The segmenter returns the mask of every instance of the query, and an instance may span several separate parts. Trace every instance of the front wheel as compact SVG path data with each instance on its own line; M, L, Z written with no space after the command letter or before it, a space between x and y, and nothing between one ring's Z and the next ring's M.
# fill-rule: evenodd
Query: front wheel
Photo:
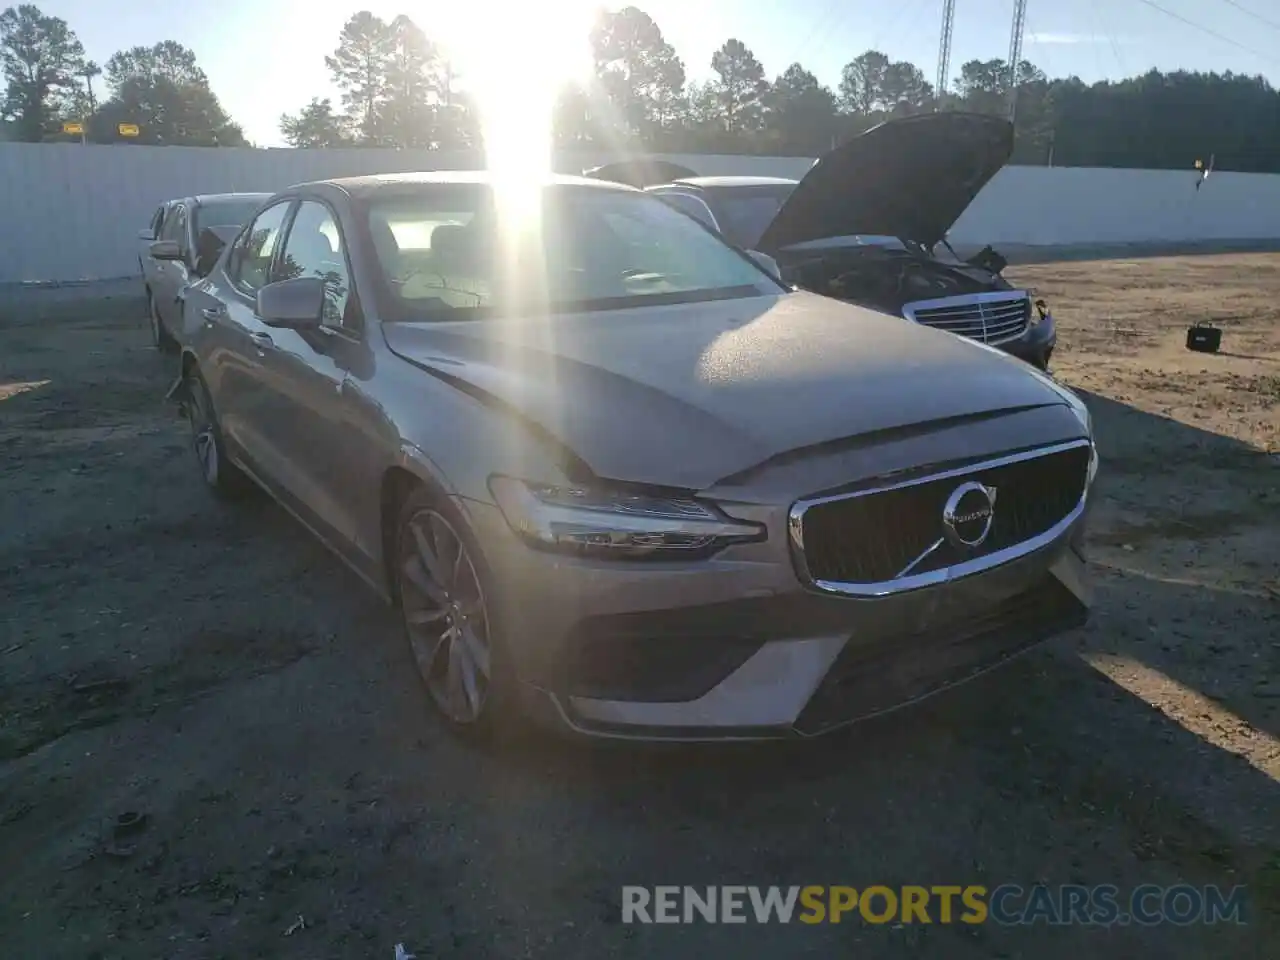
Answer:
M224 442L207 387L197 371L193 370L187 373L184 384L184 404L191 431L193 449L204 482L215 495L228 499L238 498L251 487L251 482L226 456Z
M434 498L421 488L411 493L400 511L395 558L396 592L404 630L426 691L437 712L456 733L492 741L501 729L508 687L491 578L480 551L458 511L445 500Z

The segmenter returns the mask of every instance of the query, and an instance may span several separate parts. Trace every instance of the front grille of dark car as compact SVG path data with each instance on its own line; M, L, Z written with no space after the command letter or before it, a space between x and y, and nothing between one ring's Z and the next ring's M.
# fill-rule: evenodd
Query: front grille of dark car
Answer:
M919 633L899 634L869 643L852 636L794 724L797 731L809 735L901 706L973 677L1086 620L1088 610L1057 578L1047 574L1039 584L985 611L957 621L938 623Z
M904 316L919 323L982 342L994 345L1018 338L1026 331L1030 320L1030 299L1023 293L1018 292L996 298L985 295L908 303L903 309Z
M1086 489L1091 447L1083 441L1079 445L1052 448L1050 452L1013 460L1005 459L913 483L796 505L802 541L800 571L813 581L841 584L884 584L899 577L908 566L943 536L942 516L947 499L963 482L976 481L997 489L990 532L980 547L959 549L946 542L909 571L912 576L1010 550L1051 530L1078 507Z

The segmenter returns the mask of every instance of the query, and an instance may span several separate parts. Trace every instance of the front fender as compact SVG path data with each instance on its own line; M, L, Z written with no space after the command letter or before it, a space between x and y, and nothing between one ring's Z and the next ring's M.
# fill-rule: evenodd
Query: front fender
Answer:
M164 401L176 404L178 415L186 417L186 404L190 398L188 383L188 371L194 367L196 362L194 354L189 350L184 350L181 355L178 374L167 390L164 396Z

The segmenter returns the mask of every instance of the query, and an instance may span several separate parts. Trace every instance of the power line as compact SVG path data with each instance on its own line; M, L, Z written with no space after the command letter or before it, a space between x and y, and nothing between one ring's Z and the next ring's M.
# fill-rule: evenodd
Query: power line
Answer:
M1120 54L1119 47L1113 34L1104 27L1104 31L1122 77L1128 75L1129 71ZM1099 13L1097 5L1097 0L1090 0L1093 16L1092 21L1096 27L1102 19Z
M1280 22L1269 19L1248 9L1234 0L1223 0L1223 2L1245 14L1275 29L1280 30Z
M831 0L814 21L813 25L799 45L796 57L797 61L807 50L820 33L826 32L830 35L830 29L824 30L829 24L832 28L839 24L843 18L843 13L838 12L837 8L840 4L840 0Z
M1136 0L1139 2L1167 16L1210 36L1271 63L1280 63L1268 55L1232 39L1166 8L1153 0Z

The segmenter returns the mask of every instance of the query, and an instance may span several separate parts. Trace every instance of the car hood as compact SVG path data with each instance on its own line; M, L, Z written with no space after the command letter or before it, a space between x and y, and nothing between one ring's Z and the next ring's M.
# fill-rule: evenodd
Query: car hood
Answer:
M848 141L820 159L796 187L755 246L767 254L801 242L851 235L885 235L918 242L930 248L941 240L981 190L1007 162L1013 149L1013 124L997 116L955 112L941 112L885 122Z
M598 478L700 490L789 451L956 418L1065 402L1015 360L961 338L807 292L777 296L562 316L549 321L478 321L383 326L390 350L434 375L529 423L543 437L549 434Z

